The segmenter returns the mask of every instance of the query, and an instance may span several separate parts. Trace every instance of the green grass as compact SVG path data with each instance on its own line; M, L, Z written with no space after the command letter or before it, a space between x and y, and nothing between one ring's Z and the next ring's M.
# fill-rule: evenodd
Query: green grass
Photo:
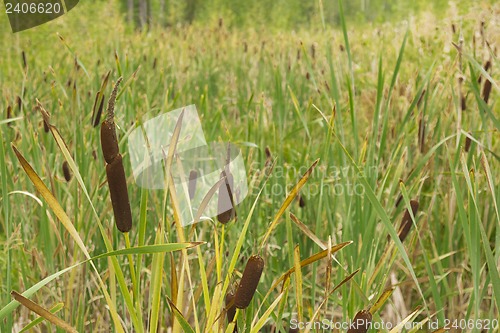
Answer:
M500 299L500 167L500 122L498 69L500 62L493 49L498 46L500 31L494 20L500 6L476 5L459 15L450 8L444 20L426 14L402 22L357 28L342 14L340 28L283 31L261 27L238 29L196 23L139 33L124 24L115 2L84 3L56 22L18 34L10 34L7 19L0 14L2 58L0 65L1 114L0 119L0 277L0 332L18 331L39 317L12 302L11 290L18 291L82 332L93 331L182 332L231 331L223 313L225 293L236 288L249 255L260 254L265 260L264 272L250 307L236 313L239 332L269 332L272 324L285 333L293 318L342 321L354 317L359 310L373 308L374 320L398 324L411 314L411 321L438 320L441 328L447 321L497 319ZM177 200L175 192L140 189L134 182L127 154L127 136L137 124L155 115L189 104L196 104L207 140L239 144L247 167L250 195L237 208L238 220L223 226L215 221L182 228L176 216ZM110 82L105 91L106 101L118 76L124 76L115 111L134 220L129 245L114 225L98 129L90 125L95 96L110 69ZM421 204L409 236L401 243L397 234L402 216L413 198ZM33 185L10 145L16 147L44 183L48 192ZM41 113L34 107L39 99L62 138L44 132ZM494 84L488 105L482 100L482 87L487 78ZM275 169L267 176L265 147L270 147ZM61 165L67 159L75 177L67 184ZM352 242L331 256L321 250L346 242ZM302 209L294 196L296 183L306 204ZM419 123L426 125L423 148L419 143ZM44 321L34 326L35 331L56 327ZM473 138L470 152L463 150L466 136ZM466 95L467 109L461 111L460 90ZM188 249L172 244L203 241ZM486 73L481 66L491 58L492 71ZM463 36L462 55L453 45ZM479 32L481 17L486 21L484 37ZM21 51L26 53L28 68L23 70ZM6 109L12 105L12 122L7 122ZM309 176L302 177L318 158ZM77 246L81 240L89 256ZM460 89L457 76L465 77ZM54 195L58 204L46 199ZM453 22L458 33L450 31Z

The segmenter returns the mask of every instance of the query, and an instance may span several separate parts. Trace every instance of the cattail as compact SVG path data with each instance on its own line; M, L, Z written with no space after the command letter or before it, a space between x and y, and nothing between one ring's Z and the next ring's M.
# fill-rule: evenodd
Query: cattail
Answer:
M44 132L47 133L50 131L49 125L45 119L44 117L43 124L44 128Z
M62 165L63 174L66 181L69 182L71 180L72 176L69 166L69 165L67 161L64 161Z
M272 155L269 147L267 146L266 145L265 150L266 160L272 160Z
M153 63L153 67L151 68L155 69L157 65L157 59L155 56Z
M243 309L247 308L251 301L255 292L264 268L264 262L262 258L258 255L254 255L249 258L241 279L234 299L234 303L236 308Z
M339 45L339 49L342 53L343 52L345 51L345 47L341 44Z
M347 332L348 333L366 333L370 327L371 325L372 318L372 314L368 311L366 310L362 310L356 314L354 318L349 325L350 327Z
M302 195L298 194L297 199L299 203L299 207L302 208L303 208L307 205L306 204L304 197Z
M234 304L234 300L235 296L233 292L228 292L226 295L225 300L226 310L226 314L228 322L229 323L233 322L236 312L236 308ZM233 332L237 332L237 325L235 325Z
M469 152L471 144L471 138L468 136L466 136L465 143L465 152ZM470 131L469 134L470 135L471 135Z
M464 111L466 110L466 98L464 94L462 93L464 92L460 92L461 104L461 110Z
M425 144L425 121L423 117L420 118L418 132L419 144L420 152L422 153L424 152Z
M306 79L309 80L310 80L310 74L308 71L306 74Z
M246 41L243 43L244 49L244 53L247 53L248 49L248 45Z
M12 116L12 109L11 105L8 105L6 111L6 115L7 119L10 119Z
M401 224L399 232L399 237L401 242L403 242L407 236L410 230L413 223L411 217L410 213L408 209L406 209ZM411 200L410 203L411 209L414 217L416 216L418 209L419 205L418 201L414 200Z
M492 88L492 84L490 80L486 80L484 84L483 91L483 99L485 103L488 103L490 94Z
M419 108L420 110L423 100L424 100L425 92L426 94L426 89L424 89L421 94L417 103L417 108Z
M196 170L191 170L189 176L189 183L188 187L189 197L191 201L194 197L196 189L196 185L197 181L198 173Z
M454 23L451 24L452 32L454 35L456 32L456 27Z
M129 232L132 226L132 218L127 186L122 157L119 153L119 149L114 120L114 104L116 100L117 90L123 78L119 78L116 83L113 89L108 103L106 120L102 123L100 132L101 136L101 145L106 163L106 172L112 205L117 228L122 232Z
M487 73L491 67L491 62L489 59L485 64L484 67L484 69ZM482 76L480 73L478 79L478 84L481 84L482 80Z
M223 19L224 18L220 17L218 22L218 26L220 30L223 26Z
M27 61L25 52L23 49L22 54L23 68L25 72L27 69Z
M315 59L316 54L316 50L314 42L312 45L311 43L311 53L312 59Z
M298 48L296 56L296 60L299 61L301 58L301 50L299 49Z
M132 226L132 220L130 204L127 187L126 179L123 164L122 156L119 153L112 162L106 165L106 172L115 219L117 227L121 232L129 232Z
M217 217L219 222L225 224L227 223L235 217L235 212L232 191L234 184L233 176L230 172L222 171L220 178L226 177L225 184L223 184L219 187L218 204L218 215Z
M101 136L101 145L103 153L104 158L107 163L111 163L116 157L119 153L118 141L116 134L115 123L111 117L111 120L107 119L101 124L101 128L100 132Z
M18 96L20 95L16 96L16 103L18 107L18 110L21 111L22 105L22 100L20 96Z

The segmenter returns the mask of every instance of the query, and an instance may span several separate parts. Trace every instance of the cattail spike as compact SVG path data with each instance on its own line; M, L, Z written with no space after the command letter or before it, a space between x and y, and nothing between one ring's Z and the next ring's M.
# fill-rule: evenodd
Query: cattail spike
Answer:
M413 224L412 219L410 213L408 209L406 209L401 224L399 232L399 237L401 242L403 242L409 233ZM417 212L419 207L419 203L415 200L411 200L410 203L411 209L414 217L416 217Z
M244 309L249 306L257 287L264 268L264 262L262 258L258 255L254 255L249 258L246 266L239 284L235 297L234 301L235 307L240 309Z
M354 318L351 322L350 324L350 328L348 329L347 333L366 333L370 327L371 325L372 318L372 314L368 311L366 310L362 310L356 314Z
M490 94L492 89L492 83L490 80L486 80L484 84L483 91L483 99L486 104L488 103Z
M114 111L117 94L118 87L124 78L120 77L115 84L115 85L111 93L110 98L109 97L106 113L107 111L107 116L106 121L113 121L114 117Z
M121 232L127 232L131 230L132 224L132 220L130 204L127 187L126 179L123 164L122 157L119 153L114 160L109 164L106 165L106 172L115 219L117 227Z
M72 176L71 171L69 167L69 165L67 161L64 161L62 165L63 173L65 179L68 183L71 180Z
M465 152L469 152L471 144L471 139L468 135L465 140L465 148L464 146ZM469 134L470 135L471 135L470 131Z

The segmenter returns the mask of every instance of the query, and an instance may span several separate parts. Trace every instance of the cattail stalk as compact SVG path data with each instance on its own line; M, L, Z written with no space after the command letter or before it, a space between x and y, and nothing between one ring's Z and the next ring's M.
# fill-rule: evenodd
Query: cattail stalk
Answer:
M258 255L254 255L249 258L241 279L237 290L235 296L234 301L235 307L240 309L244 309L248 307L252 299L257 287L264 268L264 262L262 258Z

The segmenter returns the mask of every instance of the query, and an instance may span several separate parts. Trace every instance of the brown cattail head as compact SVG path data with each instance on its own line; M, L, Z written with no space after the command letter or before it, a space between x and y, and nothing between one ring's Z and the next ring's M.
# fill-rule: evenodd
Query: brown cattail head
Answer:
M47 133L50 131L49 124L48 124L46 119L43 119L44 132Z
M418 135L418 140L419 144L420 152L423 153L425 148L425 128L426 124L425 123L425 119L422 117L421 117L419 122Z
M264 262L262 258L258 255L254 255L249 258L238 287L235 297L234 301L235 307L241 309L245 309L250 303L252 299L257 287L264 268Z
M372 318L372 314L368 311L366 310L362 310L356 314L353 320L349 323L350 328L348 329L347 333L366 333L370 327L371 325Z
M118 154L111 163L106 165L106 171L115 220L118 229L122 232L127 232L131 230L132 224L132 218L125 174L123 164L122 155Z
M491 61L489 60L485 63L484 68L484 69L487 73L491 67ZM478 84L481 84L482 80L482 74L479 74L478 80Z
M306 204L305 200L303 196L299 194L297 197L299 203L299 207L302 208L303 208L307 205Z
M460 92L461 106L461 110L464 111L466 110L466 96L462 93L464 92Z
M419 108L420 109L422 105L422 101L423 102L426 91L426 89L424 89L421 94L418 100L417 104L417 108Z
M25 52L23 49L22 54L23 68L25 72L27 69L27 61Z
M68 182L71 180L72 176L71 169L70 171L69 165L67 161L64 161L62 165L62 168L65 180Z
M464 146L465 152L469 152L471 144L471 138L468 136L466 136L465 143L465 148ZM469 134L470 135L471 135L470 131Z
M198 174L197 170L191 170L189 176L189 183L188 187L189 197L191 201L194 197L196 189L196 186Z
M483 91L483 99L485 103L488 103L490 94L491 92L492 87L492 83L490 80L486 80L484 84Z
M406 209L405 213L404 213L399 232L399 237L401 242L403 242L407 236L413 224L412 219L410 213L408 209ZM414 217L416 217L417 212L419 207L419 203L415 200L411 200L410 203L411 209Z
M218 214L217 218L220 223L226 224L236 216L235 211L232 190L234 185L234 181L233 177L231 173L227 171L222 171L220 178L226 177L224 184L219 187L218 200Z
M272 159L272 155L269 147L267 146L266 145L265 150L266 159Z
M20 96L18 96L20 95L16 96L16 103L19 111L21 111L22 105L22 100Z
M8 105L6 111L6 115L7 119L13 118L12 117L12 109L11 105Z
M101 125L100 133L101 137L101 145L103 153L104 158L107 163L112 163L119 153L119 149L115 126L114 122L106 120Z

